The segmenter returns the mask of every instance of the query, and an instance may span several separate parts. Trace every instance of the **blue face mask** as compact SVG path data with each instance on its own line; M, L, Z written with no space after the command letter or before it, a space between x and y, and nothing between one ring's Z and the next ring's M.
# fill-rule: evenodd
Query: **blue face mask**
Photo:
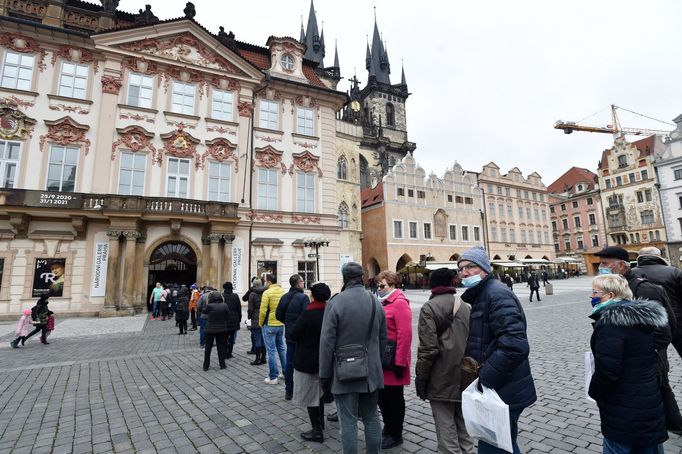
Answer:
M599 304L601 303L601 297L593 296L591 299L591 303L592 307L594 307Z
M479 274L467 277L462 280L462 284L467 288L471 288L474 287L480 283L482 279L480 275L477 275Z
M602 275L613 274L613 271L609 268L601 268L601 266L598 270L598 274Z

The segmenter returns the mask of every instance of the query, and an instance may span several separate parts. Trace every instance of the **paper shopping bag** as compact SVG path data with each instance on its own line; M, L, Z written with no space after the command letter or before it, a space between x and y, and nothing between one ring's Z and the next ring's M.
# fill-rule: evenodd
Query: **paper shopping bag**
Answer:
M594 358L592 352L584 352L585 374L585 396L587 400L591 402L596 403L594 399L593 399L588 395L591 380L594 372Z
M462 392L462 410L467 431L470 435L491 445L513 453L509 412L509 407L494 390L482 386L482 392L478 391L478 378Z

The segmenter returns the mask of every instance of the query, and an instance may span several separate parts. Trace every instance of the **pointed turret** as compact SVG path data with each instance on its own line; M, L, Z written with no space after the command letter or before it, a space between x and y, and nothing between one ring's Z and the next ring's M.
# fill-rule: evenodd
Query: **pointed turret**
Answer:
M303 18L301 15L301 24L300 37L299 42L303 44L307 43L306 42L306 38L303 23Z
M372 62L371 53L370 49L369 42L367 42L366 55L366 70L368 70L369 72Z
M319 52L320 56L319 63L319 67L324 68L323 60L326 53L325 47L324 36L324 29L322 28L320 35L320 50Z
M333 67L338 69L339 68L340 68L339 62L338 51L338 46L336 42L335 43L335 49L334 62Z
M402 66L401 83L401 85L405 86L407 85L406 80L404 67L404 63Z
M304 34L302 31L301 37L305 35L305 43L307 47L304 58L314 61L320 64L320 67L324 67L321 63L324 56L324 48L323 37L320 36L313 0L311 0L310 8L307 26Z
M371 50L371 63L370 76L374 73L377 82L391 85L390 84L390 76L389 78L390 70L387 58L379 31L377 22L375 16L375 20Z

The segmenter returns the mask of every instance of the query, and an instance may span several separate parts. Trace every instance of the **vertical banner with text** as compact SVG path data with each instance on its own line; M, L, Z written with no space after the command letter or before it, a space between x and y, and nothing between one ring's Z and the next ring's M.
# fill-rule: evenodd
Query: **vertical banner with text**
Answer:
M232 242L232 274L231 279L235 293L243 292L242 291L241 287L243 275L243 238L235 238Z
M109 241L105 242L94 242L93 267L93 271L90 296L100 297L105 296L108 261L109 249Z

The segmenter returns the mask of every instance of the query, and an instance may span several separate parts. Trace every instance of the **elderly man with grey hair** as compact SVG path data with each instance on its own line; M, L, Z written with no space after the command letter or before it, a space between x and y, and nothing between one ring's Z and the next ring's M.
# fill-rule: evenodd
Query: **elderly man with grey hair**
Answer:
M655 247L645 247L639 250L637 260L638 266L631 271L634 275L641 278L645 278L650 281L663 287L667 296L676 321L677 328L673 331L672 343L680 356L682 356L682 329L680 329L682 321L682 270L676 267L670 266L661 256L661 251Z

